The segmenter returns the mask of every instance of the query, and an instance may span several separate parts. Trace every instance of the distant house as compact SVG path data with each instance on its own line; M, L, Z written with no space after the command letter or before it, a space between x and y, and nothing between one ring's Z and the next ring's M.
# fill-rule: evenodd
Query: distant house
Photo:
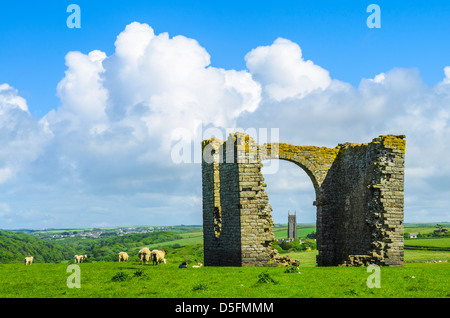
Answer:
M417 235L421 233L410 233L409 236L409 238L416 238L419 236Z

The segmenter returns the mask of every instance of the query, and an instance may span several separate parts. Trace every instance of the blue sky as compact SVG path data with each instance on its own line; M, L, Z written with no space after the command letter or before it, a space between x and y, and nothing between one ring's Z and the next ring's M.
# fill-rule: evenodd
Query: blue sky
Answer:
M448 221L450 216L446 210L450 190L446 178L450 168L440 157L449 133L447 78L443 68L450 66L450 3L445 1L128 1L27 1L3 3L0 12L0 85L5 84L4 94L3 135L0 139L3 150L0 157L0 228L37 227L54 227L150 224L201 224L201 189L199 170L190 166L167 166L162 149L168 135L184 123L198 120L206 124L224 128L233 125L280 128L280 136L293 143L332 146L345 141L366 142L382 133L406 133L410 168L407 174L405 220L409 222ZM307 211L298 221L314 222L313 192L304 173L282 163L281 177L267 176L275 222L283 222L287 210ZM172 48L167 57L185 49L198 59L199 68L185 69L174 60L169 61L167 74L156 65L143 64L124 80L118 75L131 67L125 55L135 53L118 54L117 36L123 35L122 51L128 44L133 52L153 33L165 46L148 48L146 58L157 56L157 51ZM263 46L276 56L293 57L291 70L297 70L295 59L312 62L315 68L292 76L298 79L300 75L311 80L290 85L277 80L285 75L268 68L273 61L264 60ZM189 118L167 118L156 110L187 97L186 103L196 100ZM173 82L173 76L206 69L213 71L213 77L203 82L199 74L199 91L187 82ZM77 3L81 9L81 29L71 29L66 26L67 5ZM368 29L366 8L373 2L381 7L381 29ZM222 76L232 84L233 93L210 84ZM144 148L152 146L158 149L160 163ZM181 103L171 111L181 114L190 108ZM169 41L179 35L197 42ZM311 84L316 95L298 87ZM124 101L136 99L135 104L120 108ZM14 104L24 113L9 111ZM133 34L145 34L143 38L132 40ZM223 116L209 111L223 108ZM166 32L170 40L165 43L161 34ZM175 172L186 175L180 181ZM320 110L326 113L325 119L319 117ZM171 102L170 96L183 96ZM276 43L278 37L287 40ZM94 96L84 100L79 96ZM289 118L286 124L281 115Z
M356 85L363 78L367 78L394 67L418 68L424 81L430 84L438 82L442 76L442 67L447 64L449 47L448 34L450 27L450 3L446 1L218 1L133 1L132 3L115 1L22 1L3 4L0 16L2 47L0 54L1 68L0 81L9 83L20 90L22 95L28 100L31 113L40 117L57 106L58 100L55 96L55 87L65 72L64 57L68 51L77 50L85 53L95 49L101 50L108 54L113 53L115 38L128 23L135 21L147 23L158 32L168 32L171 36L180 34L196 39L211 55L211 65L224 68L245 69L244 55L256 46L269 44L278 37L288 38L301 46L307 58L329 70L331 76ZM370 3L378 3L382 11L382 29L369 29L366 25L367 14L366 9ZM82 28L70 30L66 25L67 14L66 9L70 3L77 3L82 11Z

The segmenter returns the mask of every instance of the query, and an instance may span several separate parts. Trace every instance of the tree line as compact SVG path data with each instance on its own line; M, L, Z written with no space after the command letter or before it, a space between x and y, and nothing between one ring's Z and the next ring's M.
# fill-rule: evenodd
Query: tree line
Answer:
M35 236L19 232L6 231L0 230L0 263L23 262L25 256L34 256L34 262L50 262L73 261L74 254L87 254L90 261L116 261L119 251L129 251L137 249L142 246L175 240L182 238L178 233L165 231L148 233L136 233L98 239L90 238L67 238L62 240L52 241L45 241Z

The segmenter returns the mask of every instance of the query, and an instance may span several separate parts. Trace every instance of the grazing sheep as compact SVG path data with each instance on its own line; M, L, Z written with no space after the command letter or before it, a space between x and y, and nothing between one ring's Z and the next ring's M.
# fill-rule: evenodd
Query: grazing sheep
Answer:
M31 257L25 257L25 265L31 264L29 265L31 265L33 261L33 256L29 256Z
M198 263L198 265L193 265L192 268L198 268L202 266L203 264L202 263Z
M138 254L139 256L139 258L142 264L145 262L145 264L148 264L148 260L149 261L151 256L151 252L150 252L149 248L145 247L140 250Z
M157 265L162 262L164 262L165 265L166 263L165 256L167 253L167 251L165 250L153 250L151 253L152 260L153 266L156 262L156 266Z
M123 261L121 262L123 262L127 261L129 257L127 253L125 252L120 252L119 255L119 262Z
M179 266L179 268L187 268L187 262L183 261L185 262L182 262Z
M80 263L84 261L84 260L88 258L89 257L85 254L86 255L75 255L74 258L74 262L76 263Z

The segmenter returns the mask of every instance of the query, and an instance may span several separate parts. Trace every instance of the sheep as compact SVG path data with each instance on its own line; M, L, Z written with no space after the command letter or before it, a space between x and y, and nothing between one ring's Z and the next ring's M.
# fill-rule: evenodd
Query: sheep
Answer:
M25 257L25 265L29 265L27 264L31 265L33 261L33 256L29 256L31 257Z
M196 264L198 265L193 265L192 268L199 268L204 264L201 263Z
M129 257L127 253L125 252L120 252L119 255L119 262L123 261L123 262L127 261Z
M148 262L151 256L151 252L150 252L149 248L145 247L141 249L138 254L139 256L139 258L142 264L148 264Z
M182 262L179 266L179 268L187 268L187 262L183 261L185 262Z
M84 260L88 258L89 257L85 254L86 255L75 255L74 258L74 262L76 263L80 263L84 261Z
M156 265L157 265L162 262L164 262L165 265L166 263L165 256L167 253L167 251L165 250L153 250L151 253L151 254L153 265L156 263Z

